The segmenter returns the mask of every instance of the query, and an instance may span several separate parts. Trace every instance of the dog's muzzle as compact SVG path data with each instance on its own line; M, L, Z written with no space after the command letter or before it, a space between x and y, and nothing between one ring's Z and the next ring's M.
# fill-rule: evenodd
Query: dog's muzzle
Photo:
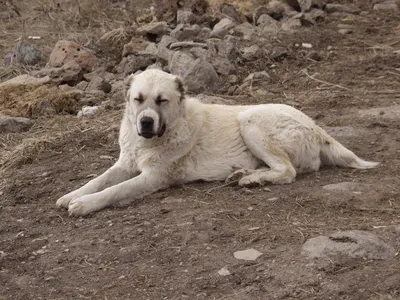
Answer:
M155 123L153 118L148 116L145 116L140 119L140 130L138 130L138 135L143 137L147 139L153 138L155 136L161 137L164 133L166 129L166 125L164 124L161 126L157 132L155 132L154 127L154 123Z

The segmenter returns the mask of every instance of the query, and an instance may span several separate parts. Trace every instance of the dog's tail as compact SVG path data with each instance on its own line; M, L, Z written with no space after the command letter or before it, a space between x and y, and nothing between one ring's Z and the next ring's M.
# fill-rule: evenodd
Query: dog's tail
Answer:
M327 165L333 165L343 167L353 168L358 169L369 169L377 167L379 164L378 162L374 162L366 161L362 159L357 156L351 151L345 147L322 129L318 128L322 131L320 133L322 138L321 157L322 164Z

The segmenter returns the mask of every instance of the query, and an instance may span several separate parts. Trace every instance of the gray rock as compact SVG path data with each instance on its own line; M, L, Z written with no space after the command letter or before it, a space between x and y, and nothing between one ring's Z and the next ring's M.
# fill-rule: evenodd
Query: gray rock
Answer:
M169 58L168 67L170 72L183 78L186 73L187 72L189 67L193 65L195 61L195 59L191 54L181 51L177 51L172 53L170 60Z
M62 83L67 84L74 85L82 81L83 73L82 69L78 63L72 60L67 63L61 67L48 68L44 68L37 72L33 72L34 76L40 77L44 77L48 76L53 83L60 84Z
M185 24L178 24L175 29L171 32L171 37L177 39L178 41L193 40L194 40L201 31L201 27L199 25L195 24L190 26Z
M218 74L224 75L228 75L234 72L235 70L235 66L225 57L224 57L217 55L212 55L207 59L209 62L214 68Z
M304 14L302 20L304 20L309 23L314 25L315 24L324 21L326 17L326 12L320 9L312 9L311 11Z
M0 133L18 133L27 131L32 127L33 123L30 119L21 117L12 117L0 114Z
M31 65L35 65L41 62L41 51L34 46L23 42L18 42L15 47L13 51L7 54L4 58L4 65L7 66L14 64Z
M356 7L351 5L337 4L330 3L326 5L325 10L329 13L339 12L353 14L357 14L361 12L361 10L360 9Z
M147 67L146 70L155 69L162 70L163 68L162 64L159 62L157 62Z
M161 61L166 62L168 61L172 52L169 50L169 46L173 43L178 41L178 40L169 36L165 35L161 38L161 39L157 46L157 50L156 55Z
M75 88L81 90L81 91L85 91L89 83L86 81L82 81L76 85Z
M281 26L282 30L287 31L292 31L297 29L301 27L302 25L301 20L299 19L294 18L290 18L283 22Z
M262 71L258 72L255 72L248 75L244 80L241 86L240 87L242 90L247 88L250 86L256 87L257 86L264 83L269 81L270 79L270 77L266 71Z
M203 94L199 94L196 96L196 100L197 99L203 103L208 104L217 104L230 105L234 105L235 103L235 101L216 96L207 95Z
M262 15L261 15L257 21L258 26L263 34L276 34L279 30L279 22L277 21L273 18L268 15L264 14Z
M262 56L262 52L261 48L257 45L251 45L253 46L243 48L241 51L242 52L242 56L246 61L250 61L255 60L261 57Z
M268 24L277 24L278 21L273 18L267 14L264 14L262 15L257 19L256 24L258 25L267 23Z
M393 1L384 1L386 2L374 4L373 9L373 10L378 11L385 11L383 12L390 11L399 11L399 5L397 2Z
M257 36L255 28L250 23L246 22L245 22L231 29L230 34L237 36L243 39L244 40L251 41L249 40L254 40L256 37Z
M125 75L131 74L136 72L139 70L144 70L150 65L156 62L156 60L155 56L151 55L141 55L139 56L131 55L127 57L124 57L118 66L116 66L116 70L118 73L122 73Z
M107 94L111 92L112 88L111 84L105 80L105 79L98 75L95 75L91 80L87 86L86 89L87 91L96 90L100 90Z
M136 32L139 34L144 35L150 34L152 35L161 36L170 32L170 29L167 23L168 22L162 21L161 22L157 22L151 23L146 24L138 28L137 28Z
M357 114L362 117L365 118L383 119L392 120L399 120L400 118L400 105L393 105L391 106L383 107L379 107L364 109L357 110Z
M326 258L338 256L346 256L352 258L359 258L385 260L390 259L395 257L396 251L393 247L382 240L372 233L365 231L352 230L350 231L337 232L328 236L319 236L308 240L303 246L302 253L309 258Z
M198 33L198 34L196 38L197 41L203 41L207 40L210 36L211 32L211 29L207 27L204 27L200 29L202 30Z
M340 182L342 183L330 184L323 186L323 189L329 191L349 192L360 192L364 191L370 187L369 185L365 184L358 183L354 182Z
M234 21L238 23L242 23L242 19L240 15L237 11L234 6L228 3L223 3L220 5L220 9L221 13Z
M219 275L222 276L229 276L231 274L229 270L226 268L221 268L218 272Z
M235 27L235 23L230 19L227 18L223 19L215 25L210 35L211 38L223 38L229 31L231 29L234 27Z
M195 22L196 21L196 17L191 11L185 10L178 10L177 13L177 23L180 24L191 24Z
M250 248L252 249L241 250L243 251L238 251L234 252L234 257L237 259L242 260L253 261L263 254L263 253L257 250Z
M198 43L191 41L186 41L184 42L177 42L173 43L170 45L170 49L173 50L181 48L188 48L197 47L204 48L208 48L208 45L205 43Z
M43 75L44 77L39 78L26 74L22 74L24 75L20 75L8 80L1 83L0 84L0 88L1 86L18 85L37 84L44 84L49 83L51 82L51 78L49 76Z
M187 66L189 68L183 77L183 79L189 91L194 93L209 92L216 92L220 87L220 81L218 75L212 65L206 61L200 58L199 58L192 64Z

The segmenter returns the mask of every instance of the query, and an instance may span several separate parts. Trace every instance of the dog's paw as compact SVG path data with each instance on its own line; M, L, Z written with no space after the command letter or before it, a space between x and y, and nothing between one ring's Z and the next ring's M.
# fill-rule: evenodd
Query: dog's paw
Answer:
M78 198L79 196L76 190L65 195L57 200L56 205L59 208L68 208L69 205L71 201Z
M228 183L238 181L243 177L248 175L252 172L250 170L246 169L240 169L234 172L226 178L225 182Z
M69 203L68 210L70 216L84 216L96 210L95 207L94 202L86 196L84 196L73 200Z
M239 181L238 184L239 186L244 187L250 188L255 187L263 186L265 182L262 181L258 175L259 174L250 174L250 175L242 177Z

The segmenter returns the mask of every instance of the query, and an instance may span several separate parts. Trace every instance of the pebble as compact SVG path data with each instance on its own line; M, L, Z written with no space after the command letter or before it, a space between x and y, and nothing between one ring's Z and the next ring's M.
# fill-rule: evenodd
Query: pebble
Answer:
M263 254L263 253L259 251L252 248L248 249L234 252L234 254L233 254L236 259L242 260L253 261Z
M224 267L225 268L221 268L218 272L219 275L222 276L227 276L231 274L229 270L228 269Z
M302 47L304 48L308 48L309 49L313 47L312 44L308 43L302 43Z

